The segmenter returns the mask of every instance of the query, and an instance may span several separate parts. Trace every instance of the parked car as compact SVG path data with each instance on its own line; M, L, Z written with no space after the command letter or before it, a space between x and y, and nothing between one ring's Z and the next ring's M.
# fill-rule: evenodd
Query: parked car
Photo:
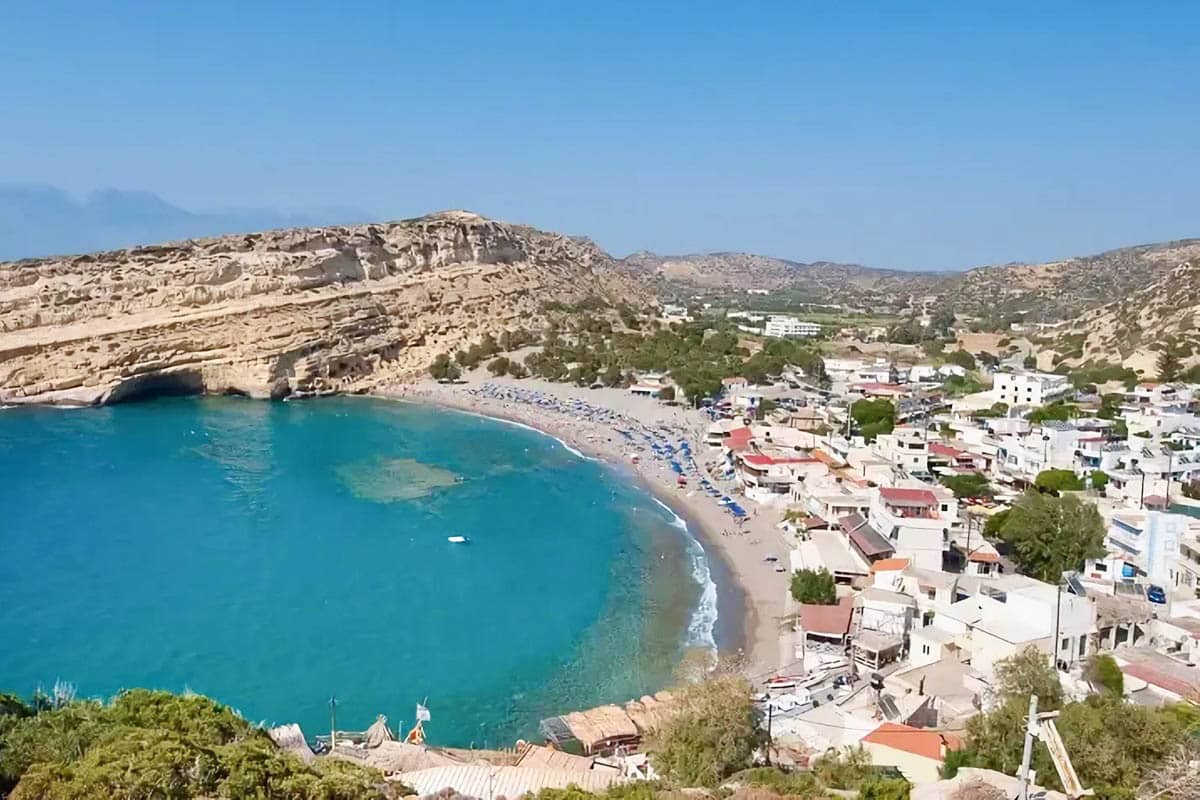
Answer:
M1162 587L1155 585L1150 585L1147 590L1146 597L1152 603L1163 605L1167 605L1167 599L1165 591Z

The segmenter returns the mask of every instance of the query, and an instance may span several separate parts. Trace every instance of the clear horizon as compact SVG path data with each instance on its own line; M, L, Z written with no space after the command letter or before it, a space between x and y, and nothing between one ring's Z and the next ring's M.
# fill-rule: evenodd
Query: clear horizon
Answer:
M372 219L406 218L452 207L592 239L618 257L641 249L662 253L748 252L799 261L842 261L877 267L942 270L1018 261L1044 261L1199 235L1200 58L1190 39L1200 8L1178 2L1135 8L1112 3L1012 4L991 11L933 2L916 11L880 4L834 9L771 3L736 15L720 4L499 7L471 2L444 8L367 2L345 10L319 4L210 4L193 8L129 2L110 8L32 3L11 15L4 101L22 120L0 131L0 183L50 185L80 196L106 187L151 192L188 211L249 208L285 212L354 208Z

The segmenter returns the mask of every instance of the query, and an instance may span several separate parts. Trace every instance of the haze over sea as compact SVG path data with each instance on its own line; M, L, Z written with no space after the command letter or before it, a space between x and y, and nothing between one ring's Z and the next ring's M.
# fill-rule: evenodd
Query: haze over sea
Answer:
M202 692L230 704L252 721L299 722L309 736L328 730L330 695L338 696L338 727L362 730L380 713L407 727L416 702L429 698L431 740L441 744L511 745L515 736L534 734L538 718L590 705L632 698L665 686L688 648L712 646L715 608L703 551L671 513L606 465L581 458L550 437L495 421L414 405L356 397L280 404L233 398L167 398L87 410L8 409L0 413L0 480L6 499L0 525L0 688L27 694L61 679L74 682L82 696L106 696L133 685ZM451 534L470 537L468 546L447 543Z

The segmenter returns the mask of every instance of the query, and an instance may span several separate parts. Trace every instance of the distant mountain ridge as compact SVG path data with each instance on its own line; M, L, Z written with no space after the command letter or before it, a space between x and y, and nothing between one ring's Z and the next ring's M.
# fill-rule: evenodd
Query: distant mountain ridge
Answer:
M0 184L0 261L110 250L168 241L271 229L354 222L369 217L366 213L352 209L332 209L295 213L266 209L242 209L213 212L193 212L172 204L150 192L109 189L99 190L79 199L58 188L47 186Z
M734 292L752 288L786 291L811 298L813 303L838 303L850 306L885 306L900 310L918 311L936 304L948 304L958 313L986 317L1024 316L1037 321L1065 320L1129 296L1133 292L1168 275L1177 265L1200 255L1200 238L1124 247L1089 256L1042 263L1018 263L970 268L959 271L906 271L824 261L808 263L744 253L718 253L663 256L643 251L615 261L616 268L668 286Z

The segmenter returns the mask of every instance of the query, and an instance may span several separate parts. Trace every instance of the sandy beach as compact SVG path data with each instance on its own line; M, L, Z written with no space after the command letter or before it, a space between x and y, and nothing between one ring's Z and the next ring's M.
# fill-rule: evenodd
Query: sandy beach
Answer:
M588 455L602 459L636 475L647 489L700 530L694 532L710 557L718 557L744 599L742 634L745 650L741 655L743 671L756 682L792 664L791 636L783 630L782 620L791 610L787 594L788 574L776 572L772 563L763 560L769 555L778 556L785 565L789 548L779 527L780 512L756 509L755 503L744 504L749 515L740 525L717 499L704 493L693 479L682 489L666 459L654 459L648 448L618 432L629 429L631 420L646 430L668 428L689 444L700 469L719 458L719 452L705 445L704 436L710 421L700 412L666 405L654 399L637 397L622 389L589 389L533 379L495 378L478 369L456 384L440 384L432 379L375 392L377 396L427 403L481 414L527 425L557 438ZM584 401L591 408L612 412L588 415L518 400L534 393L567 406L574 400ZM712 480L717 487L733 497L733 482ZM638 463L632 463L630 453L640 451ZM723 653L724 657L739 657L738 653Z

